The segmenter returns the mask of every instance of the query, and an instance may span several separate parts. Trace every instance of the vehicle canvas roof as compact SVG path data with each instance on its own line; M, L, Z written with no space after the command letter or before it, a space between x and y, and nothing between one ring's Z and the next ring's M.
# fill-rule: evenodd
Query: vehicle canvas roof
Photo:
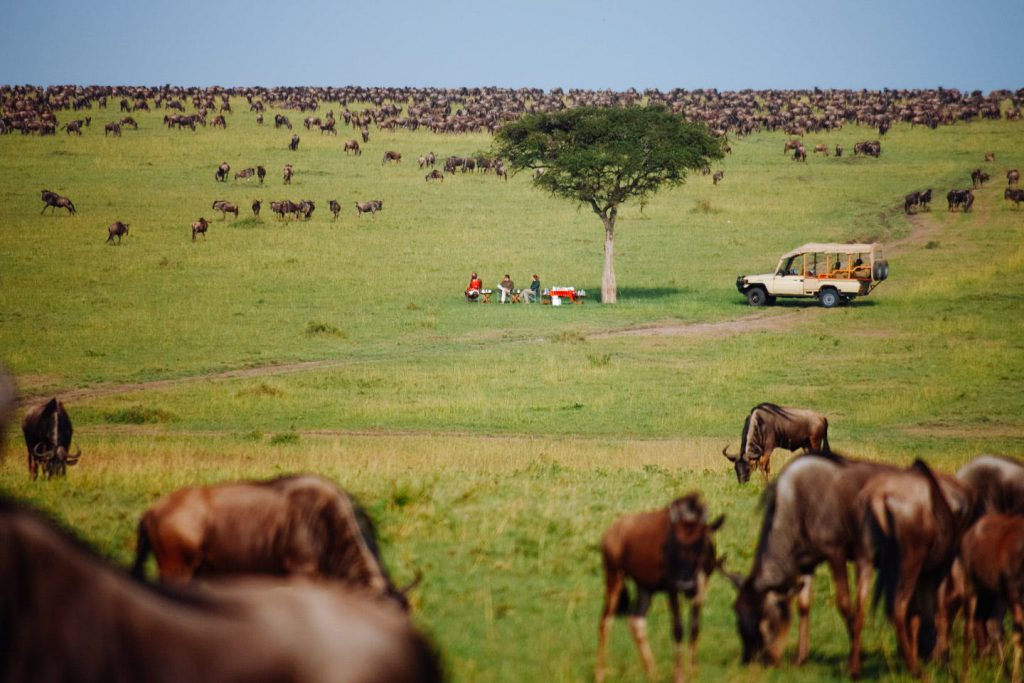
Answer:
M857 244L827 243L808 243L782 255L782 258L786 258L807 253L851 254L871 253L882 246L878 243L861 243Z

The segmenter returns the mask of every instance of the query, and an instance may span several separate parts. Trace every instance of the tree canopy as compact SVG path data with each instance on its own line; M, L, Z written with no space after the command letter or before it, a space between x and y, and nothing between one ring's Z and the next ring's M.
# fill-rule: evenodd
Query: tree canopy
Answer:
M602 281L602 303L615 303L617 296L614 269L614 229L619 205L632 198L644 202L660 188L684 183L687 171L704 168L713 159L722 157L721 144L702 123L687 122L661 106L645 107L633 106L622 108L584 107L557 112L528 114L502 127L496 138L497 155L507 160L512 170L544 169L533 176L535 185L556 195L588 205L600 217L605 228L605 266Z

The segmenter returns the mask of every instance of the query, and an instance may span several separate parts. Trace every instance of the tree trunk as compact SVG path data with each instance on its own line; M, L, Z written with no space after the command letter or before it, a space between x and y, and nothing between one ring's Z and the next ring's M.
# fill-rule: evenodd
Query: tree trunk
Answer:
M614 269L614 230L617 213L617 209L613 208L606 214L601 215L605 230L604 255L604 267L602 280L601 301L605 304L612 304L617 302L617 286Z

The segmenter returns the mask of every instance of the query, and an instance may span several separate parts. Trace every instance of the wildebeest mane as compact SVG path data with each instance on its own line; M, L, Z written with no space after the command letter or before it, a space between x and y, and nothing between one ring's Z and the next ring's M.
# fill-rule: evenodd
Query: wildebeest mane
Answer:
M739 453L742 454L746 453L748 433L749 433L750 421L754 411L751 411L745 419L741 434L741 444Z

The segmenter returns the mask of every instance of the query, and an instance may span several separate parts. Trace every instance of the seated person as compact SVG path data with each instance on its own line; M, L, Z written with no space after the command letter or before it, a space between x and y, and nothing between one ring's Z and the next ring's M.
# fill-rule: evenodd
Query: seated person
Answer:
M465 291L465 294L467 301L476 301L480 296L482 288L482 282L475 271L470 275L470 281Z
M500 294L500 303L506 303L511 295L512 289L514 288L514 284L510 277L510 275L506 273L498 286Z
M535 274L532 277L532 281L529 289L523 290L522 297L523 302L528 304L532 301L539 301L541 293L540 281L539 280L539 275Z

